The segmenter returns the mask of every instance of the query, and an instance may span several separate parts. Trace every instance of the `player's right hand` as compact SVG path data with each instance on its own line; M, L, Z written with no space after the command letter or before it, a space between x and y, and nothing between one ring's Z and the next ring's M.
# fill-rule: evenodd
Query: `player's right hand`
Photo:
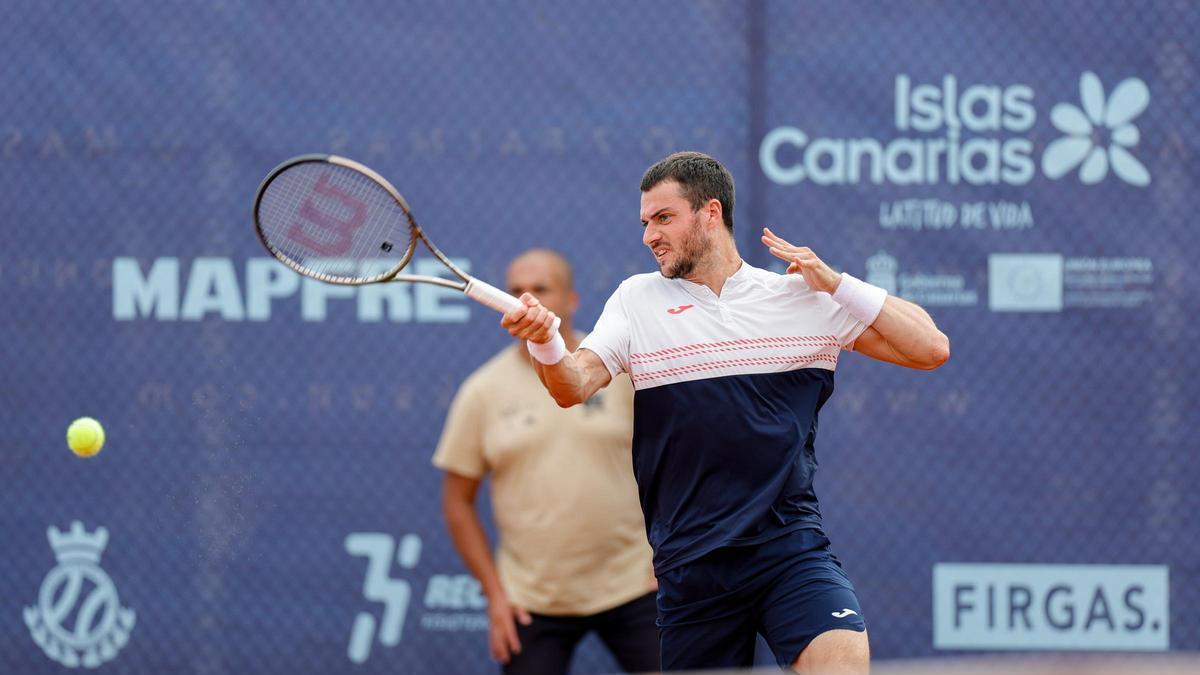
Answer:
M514 337L538 343L545 343L550 341L554 335L556 315L531 294L527 292L521 295L522 306L507 313L501 318L501 325Z
M517 634L516 621L528 626L533 620L525 609L510 604L507 598L498 593L493 597L489 598L488 610L489 618L489 645L491 656L494 660L502 664L507 664L513 655L521 652L521 645Z

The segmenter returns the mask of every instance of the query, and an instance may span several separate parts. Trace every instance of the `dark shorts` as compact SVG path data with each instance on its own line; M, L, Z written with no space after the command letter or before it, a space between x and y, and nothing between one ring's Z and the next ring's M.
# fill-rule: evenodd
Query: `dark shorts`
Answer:
M657 599L664 671L675 670L752 667L756 634L762 634L781 668L787 668L818 634L834 629L866 630L854 587L829 549L829 540L817 530L800 530L757 545L720 548L660 575Z
M655 599L653 594L647 594L617 607L589 616L553 616L531 613L532 623L528 626L517 623L517 633L523 649L502 668L504 675L562 675L568 672L571 660L576 647L590 631L595 631L622 669L633 674L660 670L659 637L655 622Z

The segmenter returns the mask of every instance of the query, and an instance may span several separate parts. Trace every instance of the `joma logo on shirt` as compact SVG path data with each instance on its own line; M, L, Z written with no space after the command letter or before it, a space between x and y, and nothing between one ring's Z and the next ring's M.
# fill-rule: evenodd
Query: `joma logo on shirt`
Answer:
M676 307L667 309L666 311L671 314L680 314L689 309L695 305L687 304L689 305L683 305Z

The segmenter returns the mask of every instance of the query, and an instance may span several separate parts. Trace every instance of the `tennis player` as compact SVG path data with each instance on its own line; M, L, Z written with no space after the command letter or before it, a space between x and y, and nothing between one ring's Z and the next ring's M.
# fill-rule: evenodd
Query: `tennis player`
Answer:
M804 673L867 673L870 663L864 616L853 587L825 537L813 484L818 411L833 392L835 367L843 349L913 369L935 369L949 358L949 341L923 309L844 273L838 275L813 252L764 229L761 240L773 255L789 264L783 275L756 268L741 260L733 235L734 180L726 168L705 154L683 151L650 166L640 183L643 242L653 254L660 271L627 278L612 294L594 330L572 354L551 327L555 314L530 293L520 297L526 306L507 313L501 323L513 336L525 339L542 382L561 407L583 403L620 373L629 373L635 387L633 462L659 586L657 605L664 670L752 666L756 632L763 635L781 667Z

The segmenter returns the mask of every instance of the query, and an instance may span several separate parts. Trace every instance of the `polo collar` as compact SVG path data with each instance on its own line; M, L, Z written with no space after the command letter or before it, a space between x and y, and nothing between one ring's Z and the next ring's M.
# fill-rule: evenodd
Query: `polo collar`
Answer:
M755 268L743 259L737 270L726 279L722 286L722 292L719 297L723 298L731 291L740 290L753 280ZM688 293L697 298L718 298L708 286L681 278L677 280Z

